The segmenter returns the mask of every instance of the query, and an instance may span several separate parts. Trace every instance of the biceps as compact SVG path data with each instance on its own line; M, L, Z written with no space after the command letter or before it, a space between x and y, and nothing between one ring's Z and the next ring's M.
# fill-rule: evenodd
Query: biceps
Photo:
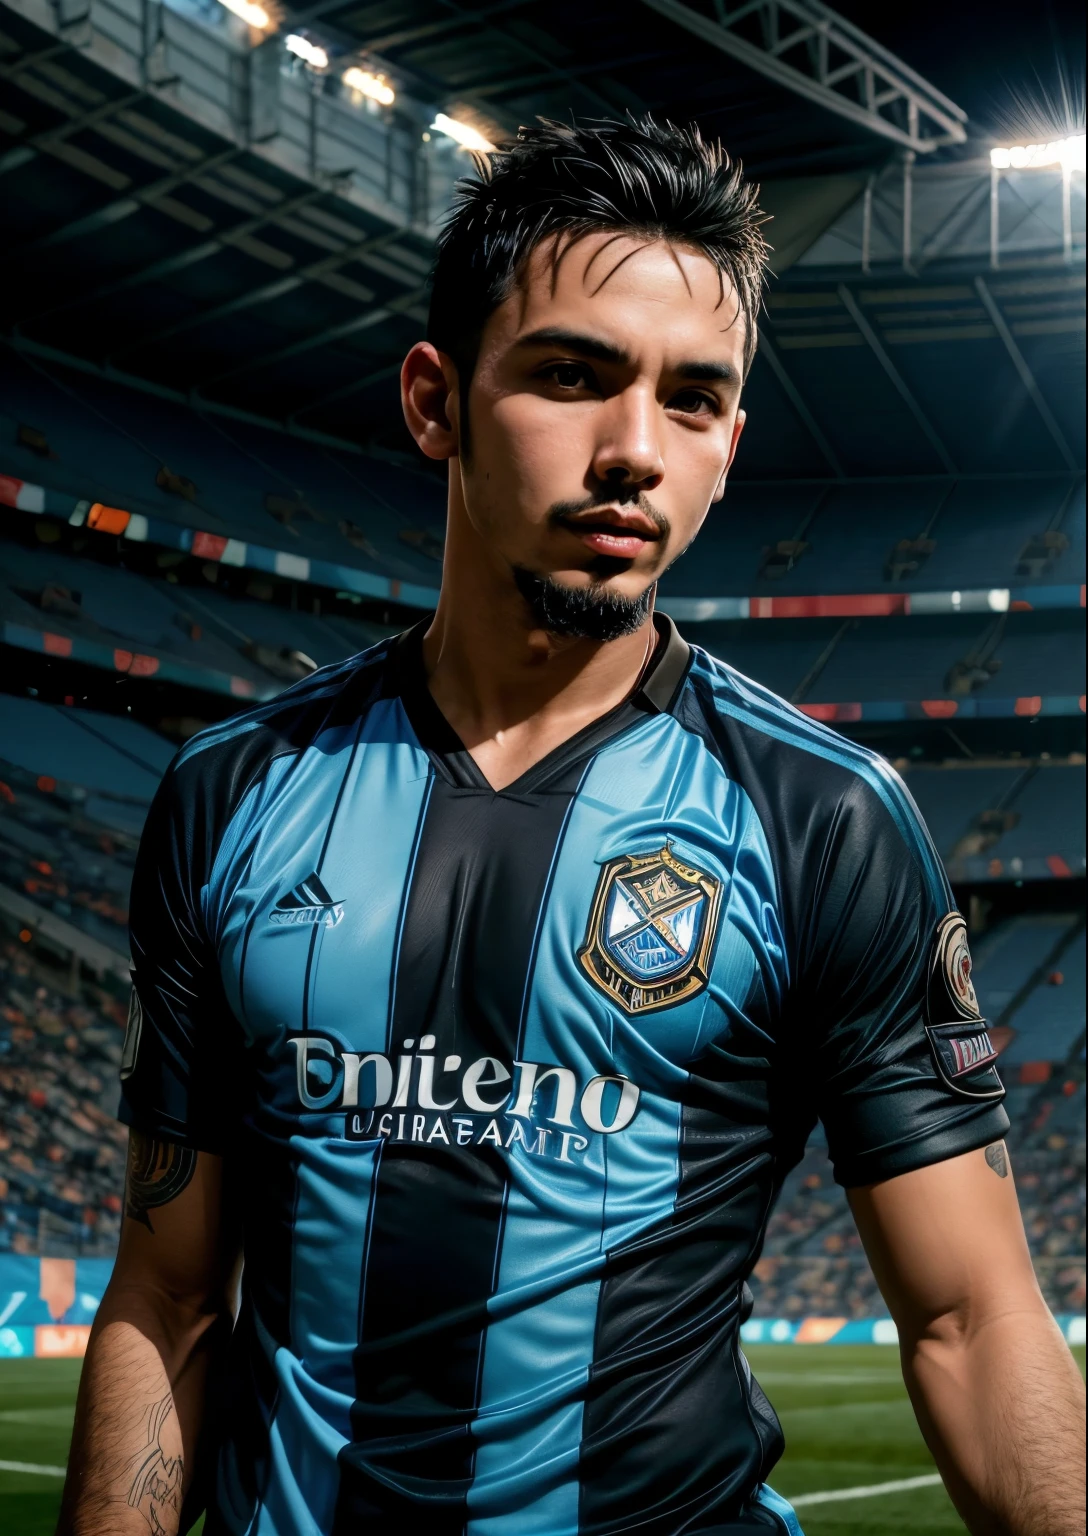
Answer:
M849 1198L862 1240L880 1287L901 1329L920 1330L939 1318L955 1315L965 1322L1019 1305L1037 1291L1008 1159L1001 1142L874 1185L849 1191Z
M224 1188L223 1158L133 1129L130 1133L125 1195L125 1213L115 1273L116 1284L152 1287L180 1300L203 1305L225 1293L239 1251L235 1223Z

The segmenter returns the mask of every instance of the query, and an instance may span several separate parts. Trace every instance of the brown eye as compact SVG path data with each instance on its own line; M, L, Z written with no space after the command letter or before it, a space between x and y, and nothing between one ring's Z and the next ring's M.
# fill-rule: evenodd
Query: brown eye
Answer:
M686 414L701 414L705 412L716 413L718 408L717 399L702 393L693 391L686 391L675 397L669 403L671 409L678 410Z
M561 387L567 389L574 389L585 386L587 382L587 370L583 365L572 363L555 364L549 371L551 378Z

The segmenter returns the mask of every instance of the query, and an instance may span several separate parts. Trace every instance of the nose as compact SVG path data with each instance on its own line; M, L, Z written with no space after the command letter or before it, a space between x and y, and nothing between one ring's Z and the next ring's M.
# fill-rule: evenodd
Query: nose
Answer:
M600 429L592 469L599 482L616 482L650 491L659 484L665 474L660 439L660 407L652 390L632 386L613 395L599 416Z

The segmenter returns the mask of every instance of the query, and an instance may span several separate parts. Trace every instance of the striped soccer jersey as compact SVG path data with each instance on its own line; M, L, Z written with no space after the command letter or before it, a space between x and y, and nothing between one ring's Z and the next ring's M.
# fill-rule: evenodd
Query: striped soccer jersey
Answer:
M634 695L495 793L430 698L422 663L422 625L197 736L175 757L149 814L132 892L133 1009L122 1080L122 1119L142 1131L221 1155L245 1225L242 1303L214 1412L218 1459L206 1530L239 1536L399 1536L418 1529L432 1536L669 1536L799 1530L793 1511L766 1483L783 1446L780 1428L739 1347L751 1274L777 1193L819 1116L840 1183L868 1184L986 1144L1007 1130L991 1042L975 1005L964 927L918 813L889 766L688 644L660 617L656 658Z

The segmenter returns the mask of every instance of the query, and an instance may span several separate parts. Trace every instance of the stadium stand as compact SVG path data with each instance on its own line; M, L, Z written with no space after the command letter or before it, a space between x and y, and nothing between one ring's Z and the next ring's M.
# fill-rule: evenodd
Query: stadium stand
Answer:
M79 1254L113 1254L119 1232L126 1132L116 1121L116 1081L126 1009L121 999L102 986L85 980L62 989L31 956L17 937L0 939L0 1148L0 1251L71 1258Z

